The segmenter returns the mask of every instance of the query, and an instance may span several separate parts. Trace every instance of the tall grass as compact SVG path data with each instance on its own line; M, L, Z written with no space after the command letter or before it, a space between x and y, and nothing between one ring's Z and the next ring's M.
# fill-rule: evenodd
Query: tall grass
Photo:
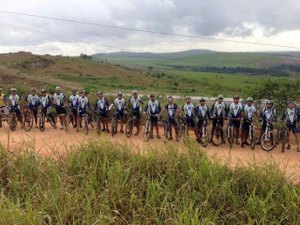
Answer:
M159 224L300 224L300 186L289 183L278 169L272 164L261 167L253 165L248 167L233 170L228 167L208 158L198 147L191 145L181 148L171 145L159 148L151 147L141 150L125 144L116 144L105 141L99 141L74 149L67 154L55 159L50 157L41 157L29 149L14 154L8 153L3 149L0 154L0 224Z

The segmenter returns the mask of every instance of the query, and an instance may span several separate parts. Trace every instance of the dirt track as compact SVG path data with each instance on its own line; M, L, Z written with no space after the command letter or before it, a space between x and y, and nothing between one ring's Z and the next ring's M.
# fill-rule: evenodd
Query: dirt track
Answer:
M25 147L23 146L28 146L40 154L45 155L53 154L58 151L63 152L68 148L88 142L88 141L97 140L99 137L96 133L96 129L91 129L89 135L85 135L82 129L78 134L73 128L68 132L59 129L55 130L52 128L47 128L44 133L40 132L39 129L34 128L29 132L25 132L19 128L14 132L10 132L9 138L10 136L9 147L8 145L8 131L7 127L3 127L0 137L1 146L8 147L12 151L16 151ZM223 145L222 147L216 147L209 145L208 147L203 149L211 156L220 159L222 163L228 163L229 165L234 167L239 166L243 166L253 162L262 164L271 161L277 164L286 175L293 181L300 181L300 153L296 152L295 146L292 146L292 150L288 150L283 154L279 148L274 149L273 151L269 153L262 150L259 145L253 152L247 145L244 149L239 146L235 145L231 151L227 145ZM142 147L149 144L145 142L144 143L142 133L138 136L132 136L129 140L124 134L118 133L113 139L110 134L103 133L99 136L102 138L112 140L124 141L128 143ZM151 147L157 145L158 146L163 144L163 140L155 139L150 140Z

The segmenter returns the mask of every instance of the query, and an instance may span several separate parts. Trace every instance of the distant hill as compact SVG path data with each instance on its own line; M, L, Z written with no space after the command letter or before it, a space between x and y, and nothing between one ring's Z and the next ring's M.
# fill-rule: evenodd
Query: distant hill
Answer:
M97 58L107 57L111 58L116 57L116 58L121 57L131 57L136 58L134 57L145 58L176 58L193 56L197 55L213 53L213 51L208 50L194 49L196 50L192 50L177 52L161 53L141 52L122 52L104 53L100 53L92 55L92 57Z

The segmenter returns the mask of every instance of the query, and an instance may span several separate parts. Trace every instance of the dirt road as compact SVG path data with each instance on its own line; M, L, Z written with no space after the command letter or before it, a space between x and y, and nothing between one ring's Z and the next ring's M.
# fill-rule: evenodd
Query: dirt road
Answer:
M24 147L32 149L40 154L45 155L54 154L59 151L61 153L75 146L75 147L88 142L99 139L99 138L117 141L123 141L136 146L141 147L149 145L154 146L160 146L164 144L163 140L153 139L148 143L144 143L142 133L138 136L132 136L129 140L124 134L118 133L113 139L110 134L102 133L99 137L96 133L95 129L90 130L89 135L85 135L82 130L78 133L72 128L69 132L49 127L43 133L38 130L40 129L33 128L29 133L19 129L13 132L9 132L6 126L1 129L0 140L1 144L4 148L8 148L12 151L18 151L18 149L24 149ZM220 147L215 147L210 145L204 149L199 146L199 151L203 150L207 152L209 156L218 158L222 163L226 163L232 167L241 166L245 166L252 163L261 163L272 162L277 164L290 180L295 181L300 181L300 153L297 153L294 145L291 150L287 150L283 154L278 147L269 153L262 150L259 145L253 152L247 145L244 149L236 145L230 150L227 144ZM183 144L180 141L179 146Z

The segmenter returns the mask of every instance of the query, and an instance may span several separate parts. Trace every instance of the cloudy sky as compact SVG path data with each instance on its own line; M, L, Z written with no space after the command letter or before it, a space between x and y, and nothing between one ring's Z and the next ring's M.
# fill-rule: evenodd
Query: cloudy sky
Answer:
M229 42L215 39L226 39L296 47L300 47L300 1L290 0L176 0L33 0L0 0L0 52L30 51L36 53L43 54L47 53L52 54L77 55L83 52L89 54L100 52L127 51L141 51L164 52L178 51L192 49L209 49L219 51L267 51L290 50L285 48ZM121 29L117 29L101 26L97 26L31 17L2 12L4 11L23 13L48 17L62 18L108 25L175 34L189 35L197 38L173 36L167 36Z

